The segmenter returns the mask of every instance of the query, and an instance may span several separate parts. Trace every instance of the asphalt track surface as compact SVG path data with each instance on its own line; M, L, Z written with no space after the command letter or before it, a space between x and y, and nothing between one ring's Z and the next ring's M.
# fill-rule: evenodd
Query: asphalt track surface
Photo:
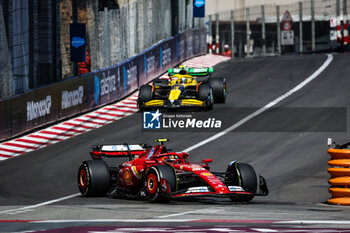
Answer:
M251 203L233 203L225 199L202 199L182 201L177 200L167 204L156 204L141 200L133 200L102 198L84 198L77 196L51 204L28 209L5 212L12 210L64 197L78 193L76 179L78 167L81 161L89 159L90 145L98 144L137 143L152 143L155 138L169 138L168 147L177 151L181 151L210 137L218 132L146 132L141 130L141 112L89 132L27 154L0 162L0 232L24 232L30 230L40 230L79 226L111 226L107 230L115 229L115 226L137 227L144 226L187 227L230 227L237 230L257 232L270 228L280 231L295 228L318 232L319 228L350 228L350 207L326 205L328 194L327 137L331 137L340 143L349 141L349 127L341 122L344 117L337 118L322 110L331 107L347 108L350 103L349 54L334 54L332 63L315 79L298 91L278 103L275 107L289 108L287 112L267 111L219 138L191 151L191 161L200 161L205 158L212 158L211 170L220 171L226 169L228 162L235 160L250 163L258 173L266 178L270 192L268 197L256 197ZM202 113L209 117L216 111L228 110L236 114L224 114L224 125L232 125L292 89L315 72L327 59L327 55L308 55L229 60L215 66L215 76L225 77L227 81L228 96L225 104L215 105L213 110ZM300 111L313 112L316 117L307 118L307 122L294 129L291 125L299 125L302 119L293 119L294 108L300 115ZM332 126L344 132L320 132L324 124ZM25 220L50 220L42 223L26 223ZM77 232L76 228L64 232Z

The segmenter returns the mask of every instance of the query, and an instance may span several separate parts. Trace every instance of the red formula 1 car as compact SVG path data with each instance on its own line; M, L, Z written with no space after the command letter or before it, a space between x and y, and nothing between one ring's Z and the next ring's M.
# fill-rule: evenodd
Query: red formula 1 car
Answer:
M94 146L91 155L93 160L83 161L79 168L78 177L78 185L82 196L106 196L107 194L119 197L129 196L144 197L151 202L158 201L167 201L174 198L195 197L227 197L234 201L250 201L255 196L264 196L268 194L268 191L265 180L262 176L259 176L259 183L254 169L249 164L239 163L236 161L231 162L225 172L211 172L208 164L213 161L207 158L201 163L190 163L188 160L189 154L185 152L169 152L163 143L168 139L159 139L155 141L160 143L153 147L145 144L137 145L102 145ZM129 160L118 166L109 166L101 157L111 157L115 158L128 157Z

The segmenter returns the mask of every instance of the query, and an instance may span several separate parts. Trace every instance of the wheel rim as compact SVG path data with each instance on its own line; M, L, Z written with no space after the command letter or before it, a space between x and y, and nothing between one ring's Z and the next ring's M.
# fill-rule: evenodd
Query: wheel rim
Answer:
M80 171L79 178L79 184L82 189L85 189L87 185L87 175L85 169L81 169Z
M151 175L150 173L147 179L147 189L148 193L152 195L153 194L156 192L157 188L157 182L156 177L155 175L151 173Z

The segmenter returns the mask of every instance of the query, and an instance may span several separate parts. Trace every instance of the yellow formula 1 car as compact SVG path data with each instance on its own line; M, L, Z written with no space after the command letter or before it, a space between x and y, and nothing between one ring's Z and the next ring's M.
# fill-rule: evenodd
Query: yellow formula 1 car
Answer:
M141 110L148 108L158 108L162 107L167 108L192 107L196 107L211 108L214 102L217 103L224 103L226 98L226 82L224 78L214 78L210 76L213 72L213 68L191 68L182 67L178 68L173 68L168 70L169 79L155 79L152 83L145 85L141 85L138 98L138 105Z

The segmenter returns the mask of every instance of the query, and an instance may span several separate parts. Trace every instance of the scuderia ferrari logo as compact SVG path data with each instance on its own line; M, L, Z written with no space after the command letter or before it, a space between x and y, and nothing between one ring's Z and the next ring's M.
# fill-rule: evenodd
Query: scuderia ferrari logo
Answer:
M220 129L222 126L222 121L213 117L203 116L198 113L195 115L191 113L161 113L158 109L157 111L143 112L143 120L142 125L144 130L151 129L175 130L196 129Z

